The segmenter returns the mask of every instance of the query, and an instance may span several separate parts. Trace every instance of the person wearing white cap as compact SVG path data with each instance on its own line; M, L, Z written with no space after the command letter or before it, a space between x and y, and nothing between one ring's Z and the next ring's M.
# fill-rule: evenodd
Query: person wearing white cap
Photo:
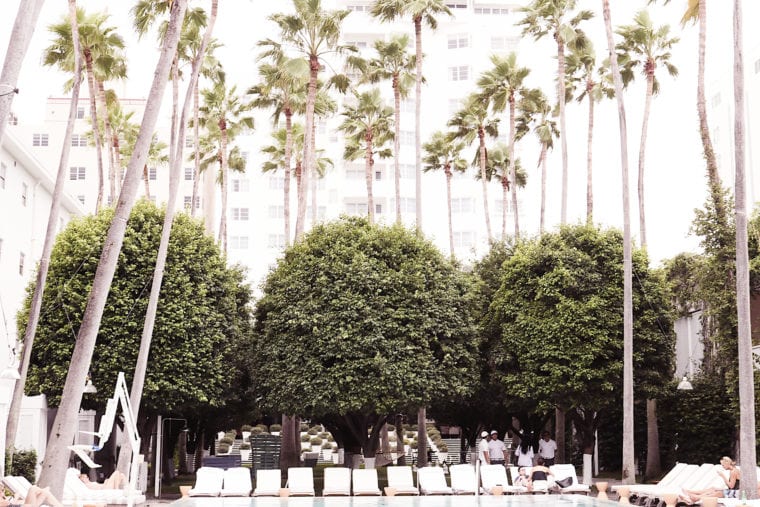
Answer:
M482 431L481 435L481 439L478 445L478 454L481 465L490 465L490 457L489 446L488 441L489 435L487 431Z
M498 438L498 433L496 430L492 430L490 435L490 439L488 443L490 462L492 464L498 464L505 465L505 454L506 448L505 443Z

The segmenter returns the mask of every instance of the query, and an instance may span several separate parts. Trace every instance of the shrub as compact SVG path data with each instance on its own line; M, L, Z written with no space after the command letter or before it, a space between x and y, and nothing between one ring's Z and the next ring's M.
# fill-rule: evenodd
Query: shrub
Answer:
M330 442L326 441L322 443L322 449L326 449L324 450L330 449L330 450L332 449L332 445Z
M448 452L448 447L446 443L445 442L441 442L436 444L437 448L439 452Z
M258 435L263 433L260 427L256 426L257 427L254 427L250 430L252 435Z
M227 436L226 436L219 440L220 444L220 446L226 444L227 446L231 445L234 441L235 440Z
M396 428L395 425L391 424L387 424L387 430L390 431L395 431Z
M260 429L262 433L267 433L269 432L269 428L265 425L263 424L259 424L255 426L255 427Z
M327 439L330 442L334 442L335 440L333 436L331 435L333 434L328 434Z
M5 459L5 471L6 475L17 476L24 476L29 482L34 483L36 479L35 473L37 462L37 457L36 450L16 450L10 447L6 450Z
M307 434L302 434L300 438L301 442L309 442L310 440L310 436Z
M282 430L282 426L279 424L274 424L270 425L270 431L273 432L281 432Z
M307 432L310 435L317 435L320 433L320 429L316 427L312 427L308 429Z
M300 425L300 431L305 432L309 430L309 425L306 423L302 422Z
M397 440L397 439L396 435L392 434L388 437L389 442L396 442Z
M243 450L251 450L251 444L248 442L244 442L240 445L240 449Z
M310 439L310 444L313 445L319 445L321 446L323 442L322 439L316 436Z
M318 436L324 440L328 438L330 436L329 432L323 431L318 434Z
M245 424L241 426L241 431L248 431L250 432L252 430L253 426L249 425L250 424Z
M230 445L226 443L220 443L218 447L218 453L221 454L225 454L229 452L230 450Z
M413 441L409 444L411 449L417 449L418 445L417 440Z

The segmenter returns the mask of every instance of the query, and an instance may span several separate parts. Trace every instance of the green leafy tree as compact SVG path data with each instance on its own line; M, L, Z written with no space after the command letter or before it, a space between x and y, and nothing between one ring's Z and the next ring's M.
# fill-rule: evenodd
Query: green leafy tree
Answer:
M256 312L255 354L251 356L251 379L265 407L287 414L301 414L323 423L348 452L357 453L362 447L366 457L375 455L378 433L389 416L432 404L441 397L454 399L469 394L475 382L474 353L477 342L469 310L467 282L431 243L398 225L389 228L372 225L365 218L353 217L317 226L299 242L290 248L267 278Z
M567 408L579 434L584 455L592 453L598 421L614 394L621 392L623 341L621 309L623 302L622 265L623 240L619 231L598 229L591 226L564 226L556 233L547 233L537 239L518 244L502 269L501 287L495 295L488 317L491 332L500 333L500 343L494 354L502 366L501 383L515 396L535 399L538 410L559 407ZM637 383L643 395L656 396L660 388L672 379L672 351L674 345L667 289L662 275L648 269L646 256L639 250L634 257L636 280L634 307L637 340L634 347L634 359Z
M200 225L184 214L177 214L174 221L153 336L150 358L142 399L141 414L153 414L222 406L233 393L229 386L244 384L236 359L250 336L249 288L244 283L244 273L237 267L228 268L224 258ZM105 236L114 212L108 208L95 215L72 221L59 235L53 251L45 296L27 384L27 394L44 393L52 406L59 405L64 379L70 363L76 335L83 314ZM103 316L90 373L94 384L104 387L83 401L87 408L101 407L112 393L109 389L119 371L124 371L130 384L136 361L148 298L146 286L150 285L165 212L142 199L134 206L125 235L124 244ZM29 298L19 316L19 329L24 329Z

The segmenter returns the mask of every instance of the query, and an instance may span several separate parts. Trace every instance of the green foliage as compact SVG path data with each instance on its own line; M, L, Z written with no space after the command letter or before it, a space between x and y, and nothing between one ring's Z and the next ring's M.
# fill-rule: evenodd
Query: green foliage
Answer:
M300 437L301 442L309 442L311 437L307 434L302 434Z
M493 352L501 383L513 395L537 400L539 408L548 409L558 405L598 410L606 406L615 392L622 389L623 295L622 270L622 238L620 232L587 226L564 226L557 232L518 244L502 268L501 288L496 293L489 312L490 331L499 335L500 340ZM673 335L664 282L659 274L648 270L646 256L637 251L634 256L634 367L639 395L651 395L672 378Z
M251 443L246 441L241 444L239 448L242 450L250 450L251 448Z
M320 428L316 427L312 427L306 432L310 435L318 435L320 432Z
M230 436L226 436L219 440L220 444L225 444L229 445L233 443L234 441L234 439L229 437Z
M12 447L6 448L5 459L5 475L10 476L24 476L30 483L35 483L36 479L37 453L35 449L25 450L16 450Z
M321 438L314 436L316 437L313 437L309 440L310 444L315 446L318 445L322 445L323 442Z
M440 396L457 397L467 394L475 381L472 351L476 342L467 306L467 287L464 279L431 244L405 228L373 226L361 218L346 218L335 222L318 226L301 241L286 251L284 257L270 274L264 286L264 294L257 307L256 349L259 353L252 356L252 376L261 393L264 404L273 410L313 417L350 414L396 413L426 405Z
M221 454L225 454L229 452L230 450L230 444L225 442L221 442L218 447L218 453Z
M448 452L448 447L446 443L442 441L440 443L436 443L437 448L439 452Z
M205 235L202 225L183 214L178 214L174 221L153 335L140 413L176 411L191 407L223 406L247 387L237 361L249 336L250 316L249 304L250 290L244 283L241 269L228 267L213 239ZM113 209L105 209L98 214L74 220L59 235L54 246L26 388L28 395L44 393L52 406L58 406L74 345L107 230L113 215ZM111 386L119 371L125 371L129 384L136 361L164 215L163 211L148 202L140 201L135 206L128 223L123 246L105 307L91 366L92 381L100 387L97 394L86 397L84 405L96 406L112 395ZM26 302L19 314L19 334L24 332L32 290L30 283Z
M245 424L241 426L241 431L251 431L253 428L254 427L248 424Z
M326 450L329 449L331 450L332 449L332 445L330 442L326 441L322 443L321 448Z
M279 424L273 424L271 425L270 426L270 432L278 432L282 431L282 426Z

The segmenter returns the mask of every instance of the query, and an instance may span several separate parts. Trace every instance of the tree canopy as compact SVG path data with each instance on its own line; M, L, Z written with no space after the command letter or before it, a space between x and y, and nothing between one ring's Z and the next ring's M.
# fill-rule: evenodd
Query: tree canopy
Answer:
M233 362L250 335L250 289L244 282L244 273L237 267L228 268L214 241L205 235L201 224L180 213L175 219L157 314L142 406L146 413L223 405L233 395L228 387L242 384L242 375ZM59 234L53 251L27 386L27 394L45 393L51 405L58 405L77 333L107 230L113 216L113 209L105 209L98 214L74 220ZM90 373L99 393L86 397L85 404L101 402L112 395L111 389L118 371L125 371L129 384L135 365L151 280L160 237L164 211L145 201L139 201L131 214L117 268L103 315ZM19 314L20 331L25 327L29 302L29 297Z
M349 451L351 443L365 445L368 425L375 427L385 416L426 406L440 398L455 398L468 394L479 375L474 367L477 343L468 300L468 282L432 244L400 226L384 227L371 225L366 219L347 218L319 226L288 250L267 279L256 312L256 354L252 355L252 380L266 407L287 414L297 414L319 420L343 433Z

